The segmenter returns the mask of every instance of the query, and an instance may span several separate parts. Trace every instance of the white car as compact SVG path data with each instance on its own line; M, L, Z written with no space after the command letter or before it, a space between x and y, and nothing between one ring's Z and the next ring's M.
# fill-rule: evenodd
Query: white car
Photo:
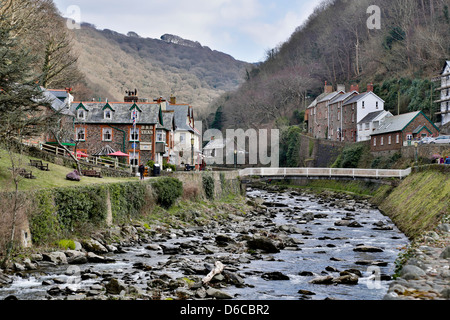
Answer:
M440 136L434 139L434 140L429 143L431 144L450 144L450 136Z

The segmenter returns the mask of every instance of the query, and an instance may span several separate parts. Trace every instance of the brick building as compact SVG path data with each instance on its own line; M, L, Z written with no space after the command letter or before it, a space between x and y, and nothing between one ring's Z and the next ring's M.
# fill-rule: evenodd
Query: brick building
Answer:
M398 152L402 147L414 142L415 140L419 140L424 137L434 137L439 135L439 130L436 126L421 110L417 112L414 112L386 118L378 128L371 134L371 152Z
M325 83L324 93L319 96L307 109L305 113L305 120L308 125L308 131L309 135L315 138L326 139L334 141L352 142L363 141L364 137L358 137L358 123L366 117L370 113L384 110L384 101L373 93L373 84L368 84L366 93L359 93L359 85L352 85L349 92L345 92L345 86L341 85L337 85L337 90L334 92L332 87Z
M129 163L134 165L151 160L156 160L160 155L165 153L166 149L156 149L157 126L165 127L163 112L160 103L118 102L74 102L71 107L75 117L75 139L78 145L77 149L89 155L97 153L108 145L117 151L121 151L129 155ZM133 125L133 117L136 117L136 126Z

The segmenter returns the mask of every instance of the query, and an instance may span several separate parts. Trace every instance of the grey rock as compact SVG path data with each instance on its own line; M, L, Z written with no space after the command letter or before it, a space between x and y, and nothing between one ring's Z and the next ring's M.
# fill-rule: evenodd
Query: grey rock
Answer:
M206 291L207 296L221 300L225 300L232 299L234 298L230 295L224 292L217 289L212 288L208 288Z
M335 279L331 276L322 276L313 279L309 281L309 283L314 284L323 284L328 285L333 283L333 279Z
M420 279L421 276L425 276L426 274L422 269L416 266L412 265L404 265L400 273L400 276L405 279L408 280L415 280Z
M332 282L337 284L341 284L356 285L358 282L359 277L357 275L353 274L349 274L341 276L333 279Z
M80 173L76 170L74 170L74 171L66 175L66 179L72 181L81 181L81 177Z
M66 256L63 252L61 252L57 251L59 252L44 253L43 256L43 260L57 264L57 265L60 264L65 265L63 264L68 264Z
M247 245L250 249L254 249L255 250L259 249L267 253L279 253L280 251L274 243L274 242L269 239L265 238L255 238L247 241Z
M83 241L82 245L86 251L97 253L101 254L108 253L108 249L104 246L98 241L93 239L88 239L90 240Z
M120 293L125 290L127 289L122 281L115 278L112 278L105 286L107 293L115 295L121 294Z
M361 245L363 246L357 246L357 247L353 249L353 251L358 252L382 252L384 251L380 248L371 246L367 246Z
M440 255L440 258L445 259L450 259L450 246L448 247L446 247L442 252Z

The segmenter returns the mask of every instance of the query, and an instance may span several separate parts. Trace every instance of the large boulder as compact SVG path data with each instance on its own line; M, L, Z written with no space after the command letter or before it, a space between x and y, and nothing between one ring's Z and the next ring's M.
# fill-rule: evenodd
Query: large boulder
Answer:
M108 249L104 246L98 241L93 239L88 239L90 240L84 240L82 244L84 249L87 251L101 254L108 253Z
M68 262L66 256L63 252L53 252L49 253L44 253L43 256L43 260L46 261L51 262L58 265L59 264L63 264L61 265L68 264Z
M115 295L121 294L120 293L125 290L126 292L126 288L123 282L115 278L112 278L105 286L107 293Z
M279 253L280 251L274 243L274 242L267 238L254 238L247 241L247 245L249 249L258 250L258 249L263 251L267 253Z
M425 271L418 267L419 266L411 265L405 265L402 269L400 273L400 275L403 279L408 280L417 280L421 277L426 275Z
M441 252L440 258L445 259L450 259L450 246L446 248L445 248L442 253Z

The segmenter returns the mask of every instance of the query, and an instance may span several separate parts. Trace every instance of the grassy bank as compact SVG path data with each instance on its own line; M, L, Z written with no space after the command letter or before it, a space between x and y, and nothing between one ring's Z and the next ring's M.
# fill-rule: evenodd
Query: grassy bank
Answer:
M73 169L51 163L49 163L49 171L42 171L29 165L30 159L37 160L41 160L39 159L24 155L13 154L14 161L18 167L24 168L28 171L32 171L36 179L23 179L20 181L19 188L20 191L27 191L41 189L46 189L60 187L86 186L94 184L98 184L124 182L136 181L138 178L113 178L105 177L101 179L89 177L83 177L80 182L74 182L66 179L66 175L72 171ZM5 192L14 190L14 185L11 178L11 159L8 153L4 150L0 148L0 192Z
M450 218L450 175L449 168L429 167L431 168L415 172L408 177L397 187L391 190L387 189L380 189L374 199L376 203L383 212L391 218L401 231L410 238L414 239L424 232L432 230L443 220L448 221Z

